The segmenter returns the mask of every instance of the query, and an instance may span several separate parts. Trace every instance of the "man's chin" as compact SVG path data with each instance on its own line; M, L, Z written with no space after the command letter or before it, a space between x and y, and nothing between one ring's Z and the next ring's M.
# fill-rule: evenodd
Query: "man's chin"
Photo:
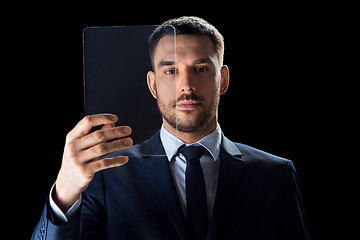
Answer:
M188 116L185 121L183 118L178 117L178 119L172 118L169 119L165 117L164 118L169 125L173 128L180 132L185 133L194 133L198 131L204 127L204 125L203 123L198 121L195 119L190 119Z
M211 123L215 116L215 112L206 111L201 105L196 108L191 110L180 110L178 109L174 111L160 111L163 117L168 124L174 129L180 132L185 133L195 133L200 131L205 128ZM162 110L160 105L159 103L159 109Z
M177 131L181 132L182 133L196 133L198 130L199 132L200 126L195 125L191 125L187 124L187 125L178 124L177 127Z
M177 129L179 132L188 133L195 133L207 127L211 121L211 119L207 118L200 118L198 117L193 119L188 117L183 119L178 117L177 125Z

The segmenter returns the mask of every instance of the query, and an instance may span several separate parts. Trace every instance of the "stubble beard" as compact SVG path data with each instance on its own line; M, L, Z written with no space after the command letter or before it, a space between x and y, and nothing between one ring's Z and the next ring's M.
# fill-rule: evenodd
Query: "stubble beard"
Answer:
M208 106L205 105L206 102L201 98L193 94L185 94L178 98L178 100L173 100L167 105L161 101L161 98L157 97L157 104L161 115L166 122L172 127L178 131L184 133L194 133L203 129L207 127L212 121L216 116L220 98L220 94L217 90L217 94ZM201 103L199 107L201 109L193 110L176 110L176 102L181 100L196 100Z

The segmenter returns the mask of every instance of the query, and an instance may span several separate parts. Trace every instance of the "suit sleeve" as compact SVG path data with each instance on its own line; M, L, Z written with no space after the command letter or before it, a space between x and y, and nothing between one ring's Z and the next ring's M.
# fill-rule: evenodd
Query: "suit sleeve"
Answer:
M76 215L71 218L68 222L64 222L58 219L54 213L53 213L48 199L46 203L41 217L39 222L35 228L32 235L32 240L44 239L49 240L66 239L70 240L89 239L104 239L105 231L105 216L103 191L103 187L101 173L97 173L87 189L82 194L82 201L80 209Z
M281 235L280 239L285 240L309 240L309 236L302 201L300 189L300 184L298 176L295 168L292 162L289 160L287 168L287 176L285 184L284 198L283 207L280 220L281 224L280 235Z
M74 239L80 239L80 216L81 216L80 212L75 216L68 222L64 223L58 220L52 211L49 204L49 200L47 200L41 217L39 222L35 228L32 235L32 240L44 239L48 240L67 239L71 240Z

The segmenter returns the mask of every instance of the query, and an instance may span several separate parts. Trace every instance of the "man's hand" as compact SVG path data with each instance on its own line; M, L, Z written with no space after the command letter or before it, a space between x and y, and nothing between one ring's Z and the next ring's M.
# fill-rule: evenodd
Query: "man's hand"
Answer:
M130 127L126 126L115 127L114 123L119 119L113 114L99 114L97 115L90 115L85 117L67 134L61 167L56 182L55 190L53 193L53 199L60 209L65 213L80 196L80 195L88 186L93 177L96 172L104 169L124 165L128 160L128 156L121 156L110 158L99 159L100 156L132 146L133 142L130 138L123 138L130 135L131 131ZM103 125L102 129L89 134L92 127ZM122 138L111 142L106 141L117 138Z

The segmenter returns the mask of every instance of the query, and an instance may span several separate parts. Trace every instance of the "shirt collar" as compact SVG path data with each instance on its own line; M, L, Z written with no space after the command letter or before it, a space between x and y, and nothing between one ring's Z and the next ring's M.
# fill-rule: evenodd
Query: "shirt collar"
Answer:
M160 138L162 143L164 147L165 152L169 161L170 161L177 152L179 147L184 144L188 145L186 146L193 145L201 145L206 148L212 157L215 162L218 158L220 153L221 139L221 131L220 126L221 125L217 124L217 128L212 132L195 143L191 144L187 144L185 143L167 130L165 128L163 124L160 131Z

